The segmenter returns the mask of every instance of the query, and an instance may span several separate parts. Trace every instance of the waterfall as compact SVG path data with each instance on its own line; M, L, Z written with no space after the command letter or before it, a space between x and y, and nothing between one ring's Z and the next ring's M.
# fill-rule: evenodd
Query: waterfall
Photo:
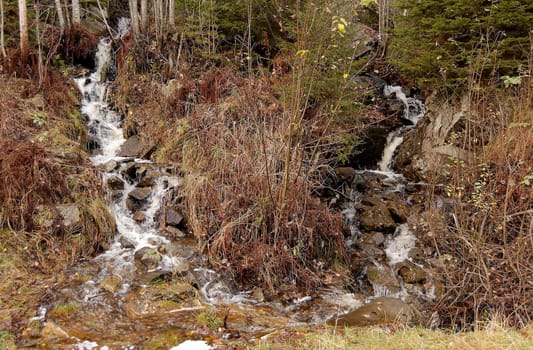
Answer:
M111 270L113 275L120 277L123 282L123 290L126 291L136 272L134 253L145 247L156 249L170 243L158 230L158 222L154 218L161 210L164 195L170 190L181 185L181 180L176 177L162 174L155 179L153 185L146 187L142 187L148 194L145 199L146 203L138 211L147 218L141 223L134 220L134 213L128 206L128 195L137 189L139 179L133 179L127 175L128 169L139 164L150 164L148 160L126 158L117 156L125 140L123 133L121 116L110 108L107 101L108 83L105 78L106 72L110 65L112 57L112 41L108 38L102 38L98 45L96 55L96 69L88 76L74 79L83 95L81 111L88 117L88 126L90 138L97 144L97 149L91 160L95 165L99 165L107 170L103 175L104 182L112 179L123 184L123 190L115 190L114 199L110 205L110 212L114 215L118 234L110 248L94 260L102 267L100 276L96 280L87 282L88 296L94 295L98 293L97 283L109 275ZM178 257L174 257L162 254L161 260L153 270L162 272L174 270L183 261Z
M386 85L383 89L384 95L388 97L393 95L404 104L404 111L403 118L410 121L413 125L402 127L393 131L388 135L386 144L381 159L378 163L378 170L388 173L393 173L391 167L394 155L397 149L403 143L403 134L414 127L425 114L425 107L422 101L411 97L407 97L403 91L401 86L394 86Z

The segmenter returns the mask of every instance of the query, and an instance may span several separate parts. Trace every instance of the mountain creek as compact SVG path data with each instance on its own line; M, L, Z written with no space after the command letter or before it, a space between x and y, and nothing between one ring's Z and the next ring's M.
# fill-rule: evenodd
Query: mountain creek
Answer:
M21 340L22 346L55 349L147 349L188 344L193 348L230 348L236 344L254 345L260 339L268 339L281 330L308 325L362 326L396 322L434 327L439 324L438 315L432 311L432 304L444 291L438 272L449 262L446 257L436 255L422 217L430 187L427 183L440 156L468 159L468 155L449 142L450 134L465 113L431 95L425 102L373 76L354 77L359 83L373 86L380 92L379 97L386 119L383 124L370 128L362 152L345 166L338 167L326 174L330 181L316 195L342 212L345 244L350 257L349 278L331 271L325 275L324 286L309 295L279 293L281 297L269 298L264 289L239 290L224 272L211 269L201 247L188 230L185 216L174 198L179 198L183 179L178 168L169 164L156 164L148 160L150 149L137 135L125 139L121 116L110 107L106 70L110 66L112 42L103 38L98 45L95 71L74 77L83 97L81 112L87 117L93 164L97 167L109 192L109 210L115 218L118 233L105 251L92 259L81 261L67 273L67 277L53 285L50 293L31 319ZM62 206L59 213L64 227L77 226L80 214L76 204ZM173 89L170 83L161 90Z
M182 181L179 169L169 165L155 164L144 158L150 150L138 137L124 138L122 119L108 104L108 81L105 70L111 65L111 40L102 38L98 46L95 72L74 78L83 96L81 111L88 119L88 128L93 151L92 162L99 170L110 193L109 210L115 217L118 233L105 252L92 259L79 262L68 274L67 278L53 287L52 294L28 323L32 325L21 343L29 347L77 349L130 349L177 345L186 340L197 340L197 348L213 346L224 348L235 343L252 345L282 330L308 325L364 326L398 321L427 326L437 323L439 317L431 312L431 304L442 291L442 286L432 269L448 262L433 257L433 248L422 244L418 238L419 214L423 209L425 176L436 151L445 154L454 151L443 146L447 133L459 119L442 120L447 114L435 114L432 122L427 119L427 108L420 99L406 96L400 87L388 85L375 76L355 77L362 84L374 84L381 92L387 125L369 129L369 137L358 162L334 169L330 182L319 195L341 211L343 216L343 232L353 268L347 280L339 274L330 273L324 282L324 287L308 295L285 295L281 298L267 298L261 288L238 290L222 272L211 270L201 248L187 230L187 224L178 206L168 198L179 198ZM76 205L65 205L60 212L65 226L75 226L80 219ZM41 331L37 334L30 332L36 327ZM422 143L416 140L422 134Z

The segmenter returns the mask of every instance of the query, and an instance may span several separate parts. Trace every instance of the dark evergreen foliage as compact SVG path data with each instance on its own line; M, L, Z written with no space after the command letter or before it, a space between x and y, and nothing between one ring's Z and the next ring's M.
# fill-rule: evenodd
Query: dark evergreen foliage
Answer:
M530 46L529 32L533 25L533 3L529 0L495 0L491 1L477 0L400 0L395 3L397 9L394 21L395 28L391 34L390 47L392 61L400 68L403 73L418 80L422 85L432 85L436 81L444 81L454 86L460 85L474 72L484 75L488 73L497 73L503 75L520 75L526 69ZM482 69L476 65L481 55L484 59Z

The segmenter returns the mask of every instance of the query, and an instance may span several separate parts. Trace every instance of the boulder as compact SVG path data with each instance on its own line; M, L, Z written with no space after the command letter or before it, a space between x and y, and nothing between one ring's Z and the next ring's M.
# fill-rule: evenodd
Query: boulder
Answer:
M131 137L127 139L121 147L120 152L119 150L118 156L125 157L142 158L146 152L147 146L141 139L138 135Z
M122 285L122 279L118 276L112 275L107 277L100 282L99 287L103 290L110 293L115 294L119 291Z
M367 304L347 314L333 318L328 321L328 324L332 325L350 327L356 326L359 327L378 324L391 323L408 323L413 320L414 313L411 307L401 300L396 298L388 297L380 297L373 300Z
M177 228L179 228L183 226L184 222L184 218L179 211L171 207L166 207L165 212L165 222L166 226L171 226Z
M403 223L407 222L407 220L410 214L410 210L406 204L404 202L400 201L393 201L391 202L387 202L386 205L391 215L391 216L396 223Z
M417 283L421 283L425 282L428 277L426 271L420 266L408 260L406 260L396 265L398 273L402 278L404 282L412 284Z
M134 256L135 260L135 264L138 269L145 270L151 270L156 268L162 259L162 255L155 248L147 247L143 247L136 251Z
M135 245L132 241L127 238L123 236L121 236L119 240L119 242L123 248L127 249L131 249L135 248Z
M164 228L163 231L165 234L165 236L171 239L177 239L182 238L186 236L186 233L179 229L171 226L168 226Z
M133 199L137 201L142 201L146 200L149 196L151 192L151 188L149 187L138 187L128 193L128 197Z
M442 174L438 171L445 163L447 158L452 157L468 162L472 159L472 155L463 149L461 144L456 141L462 139L454 137L458 132L463 132L466 116L475 112L470 108L469 99L466 95L454 101L445 96L434 94L426 99L426 111L427 119L419 122L413 130L404 136L404 142L399 147L393 164L393 168L402 172L407 178L426 181L430 180L435 181L434 176Z
M112 190L123 190L124 188L124 182L120 177L113 175L107 179L107 186Z
M139 182L138 185L140 187L146 187L151 186L154 184L158 177L159 177L163 174L159 173L161 172L149 170L142 178Z
M355 169L350 167L337 167L339 168L335 168L335 174L338 179L338 180L349 183L349 184L353 182L357 175L357 173Z
M66 205L58 205L57 208L62 218L62 225L65 227L70 229L79 227L81 225L81 221L80 212L78 206L73 204L68 204Z
M389 210L386 204L376 197L370 197L372 198L365 199L359 204L356 206L361 215L359 217L362 230L370 231L393 232L397 225L393 219Z
M110 172L118 168L119 164L118 162L114 160L110 160L102 166L104 171L106 172Z
M367 278L372 285L374 290L374 294L379 291L383 296L383 294L396 293L400 291L400 286L399 282L394 275L392 269L388 265L380 264L370 264L367 268Z
M146 220L146 216L143 212L139 211L136 211L133 216L133 220L137 222L137 223L141 223L145 221Z

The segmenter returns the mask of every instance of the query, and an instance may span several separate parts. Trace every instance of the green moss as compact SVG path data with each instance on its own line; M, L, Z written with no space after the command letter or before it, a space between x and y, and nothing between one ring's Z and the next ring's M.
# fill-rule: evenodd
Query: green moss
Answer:
M80 306L77 302L73 301L72 301L65 303L56 305L52 310L48 312L48 316L53 319L67 319L80 308Z
M216 313L212 308L206 308L205 311L201 312L196 315L196 320L198 325L209 329L215 331L219 329L223 324L223 319L218 315Z

